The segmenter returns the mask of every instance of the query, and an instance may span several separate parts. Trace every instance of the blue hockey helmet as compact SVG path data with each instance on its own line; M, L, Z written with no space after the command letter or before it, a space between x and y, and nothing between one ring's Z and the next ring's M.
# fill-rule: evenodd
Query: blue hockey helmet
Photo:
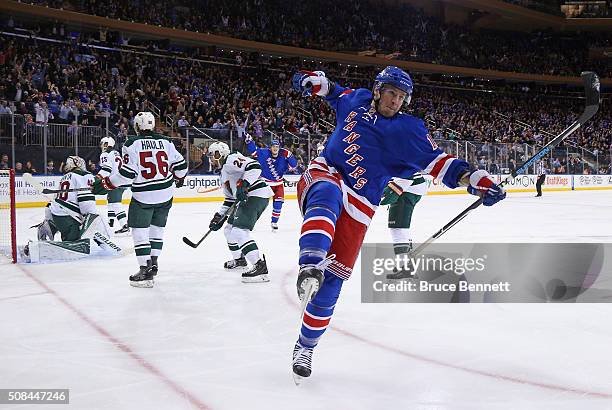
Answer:
M280 148L280 144L281 145L279 140L277 139L273 139L271 142L271 146L279 146Z
M388 84L393 86L406 93L407 95L405 100L405 104L409 104L413 88L413 83L410 75L400 68L395 66L388 66L378 74L375 79L374 90L380 91L384 84Z

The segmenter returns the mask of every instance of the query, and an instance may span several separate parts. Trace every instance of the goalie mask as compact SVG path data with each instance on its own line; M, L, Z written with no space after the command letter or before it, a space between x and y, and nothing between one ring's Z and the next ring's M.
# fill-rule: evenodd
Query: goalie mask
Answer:
M153 131L155 126L155 118L151 112L139 112L136 116L134 122L134 128L137 134L139 134L144 131Z
M82 158L78 156L69 156L66 160L63 168L63 172L66 173L76 170L86 171L86 164L83 158Z

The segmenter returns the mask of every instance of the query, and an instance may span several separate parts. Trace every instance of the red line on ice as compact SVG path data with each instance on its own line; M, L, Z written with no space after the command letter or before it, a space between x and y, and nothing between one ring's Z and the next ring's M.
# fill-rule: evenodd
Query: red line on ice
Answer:
M10 300L13 299L18 299L33 296L48 294L50 292L45 291L44 292L40 292L25 294L16 296L12 296L1 298L0 297L0 301Z
M78 316L82 320L94 329L101 335L139 364L142 367L158 378L180 396L184 397L194 406L198 409L207 410L211 409L191 393L167 376L160 370L136 352L128 345L120 340L70 303L42 281L37 278L20 265L16 265L23 273L52 295L66 307Z
M568 386L564 386L539 382L485 371L471 368L450 363L413 353L369 339L347 330L331 324L328 329L336 332L369 345L375 347L406 357L423 362L441 366L503 381L511 382L539 388L567 393L572 393L597 398L608 399L612 399L612 394L585 390ZM291 306L299 307L297 300L297 295L290 295L287 291L287 284L288 280L298 269L287 272L282 279L281 288L286 301Z

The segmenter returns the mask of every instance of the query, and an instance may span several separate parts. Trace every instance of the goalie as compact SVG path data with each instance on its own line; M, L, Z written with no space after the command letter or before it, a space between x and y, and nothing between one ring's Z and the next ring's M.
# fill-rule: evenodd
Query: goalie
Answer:
M38 241L32 241L22 250L25 261L34 263L43 262L53 262L79 259L90 255L103 256L115 256L121 253L121 249L109 239L111 235L108 227L98 215L95 202L95 197L89 189L93 182L94 176L86 172L85 161L79 156L69 156L65 162L63 170L65 174L58 183L60 191L45 209L45 220L36 226ZM57 232L60 233L61 241L54 241Z

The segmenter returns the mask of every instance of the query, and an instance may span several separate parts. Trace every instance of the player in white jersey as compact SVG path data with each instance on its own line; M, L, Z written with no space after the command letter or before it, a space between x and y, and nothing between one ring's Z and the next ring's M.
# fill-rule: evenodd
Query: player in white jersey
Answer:
M111 137L105 137L100 140L100 146L102 151L100 155L100 170L98 173L99 178L105 177L117 172L121 166L123 161L121 154L115 148L115 140ZM122 187L118 187L107 194L108 209L107 212L109 227L113 227L115 218L117 220L119 229L115 231L115 234L121 234L129 232L127 221L127 217L121 202L123 193L126 189Z
M170 139L165 136L154 133L155 119L151 112L139 112L135 118L134 125L137 135L129 137L122 149L123 165L111 175L94 181L93 193L102 194L118 187L131 184L132 197L128 213L128 225L131 229L136 255L140 268L136 274L130 276L130 285L137 287L154 287L153 277L158 273L158 258L162 250L164 229L173 200L174 187L182 187L187 173L187 164Z
M65 173L59 183L60 191L45 209L45 219L38 227L38 242L30 242L24 251L27 260L31 262L51 262L76 259L91 255L117 255L122 250L110 241L110 231L97 212L94 196L90 189L94 180L94 176L86 171L85 161L77 156L71 156L66 159L63 170ZM53 242L54 236L59 231L61 235L61 242Z
M225 263L224 267L228 270L241 269L248 266L247 261L253 265L252 269L242 273L242 282L246 283L269 282L268 273L265 257L261 256L257 244L251 237L250 233L259 218L267 206L270 198L273 194L272 190L261 176L261 166L257 160L246 157L239 153L230 154L228 145L219 141L210 145L209 152L216 168L221 167L220 183L223 188L225 200L221 208L214 216L209 225L211 230L219 230L223 224L227 220L224 232L233 259ZM229 216L228 211L235 202L236 210Z

